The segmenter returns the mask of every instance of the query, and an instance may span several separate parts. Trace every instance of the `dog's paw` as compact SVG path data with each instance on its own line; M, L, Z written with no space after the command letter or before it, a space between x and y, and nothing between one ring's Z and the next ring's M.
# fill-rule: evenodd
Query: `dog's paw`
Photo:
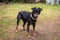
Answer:
M18 30L15 31L18 32Z
M36 33L33 33L33 36L36 36Z
M18 27L16 27L16 32L18 32Z
M28 38L32 37L31 36L29 32L28 34Z
M28 39L29 38L32 36L28 35Z

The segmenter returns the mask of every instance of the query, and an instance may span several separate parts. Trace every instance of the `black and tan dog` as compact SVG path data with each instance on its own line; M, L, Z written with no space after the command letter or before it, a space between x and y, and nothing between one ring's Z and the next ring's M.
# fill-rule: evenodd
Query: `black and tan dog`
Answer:
M29 28L29 27L32 23L33 27L33 35L35 35L35 26L37 19L38 16L42 10L42 8L38 8L34 7L33 9L32 7L32 12L24 11L19 12L17 16L17 25L16 30L18 30L18 25L21 18L23 21L23 28L25 31L25 25L27 22L27 27L28 37L30 37Z

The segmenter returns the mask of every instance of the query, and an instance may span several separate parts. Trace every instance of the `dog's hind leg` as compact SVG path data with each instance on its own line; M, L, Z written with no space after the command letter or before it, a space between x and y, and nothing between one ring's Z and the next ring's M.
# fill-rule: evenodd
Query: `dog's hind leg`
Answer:
M18 30L19 20L20 22L21 17L22 16L18 14L17 19L17 23L16 30Z
M23 21L23 29L25 32L25 27L26 21Z

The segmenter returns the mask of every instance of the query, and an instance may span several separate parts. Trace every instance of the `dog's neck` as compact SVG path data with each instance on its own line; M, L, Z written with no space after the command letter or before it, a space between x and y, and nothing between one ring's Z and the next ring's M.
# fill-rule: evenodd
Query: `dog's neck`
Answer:
M35 18L31 13L31 17L33 20L37 20L37 18Z

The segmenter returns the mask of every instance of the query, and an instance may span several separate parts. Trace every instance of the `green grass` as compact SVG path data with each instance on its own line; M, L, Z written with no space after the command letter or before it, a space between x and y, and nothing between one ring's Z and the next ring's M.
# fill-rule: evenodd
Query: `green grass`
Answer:
M0 31L0 37L5 38L7 38L8 34L8 28L11 26L15 27L16 25L16 17L18 12L23 10L32 11L31 8L35 7L39 8L37 7L41 7L43 10L40 15L38 19L41 20L46 20L46 19L50 20L54 20L56 16L60 15L60 5L52 5L40 4L22 4L14 3L16 4L11 4L0 6L0 28L1 26ZM21 24L21 23L20 22L20 24Z

